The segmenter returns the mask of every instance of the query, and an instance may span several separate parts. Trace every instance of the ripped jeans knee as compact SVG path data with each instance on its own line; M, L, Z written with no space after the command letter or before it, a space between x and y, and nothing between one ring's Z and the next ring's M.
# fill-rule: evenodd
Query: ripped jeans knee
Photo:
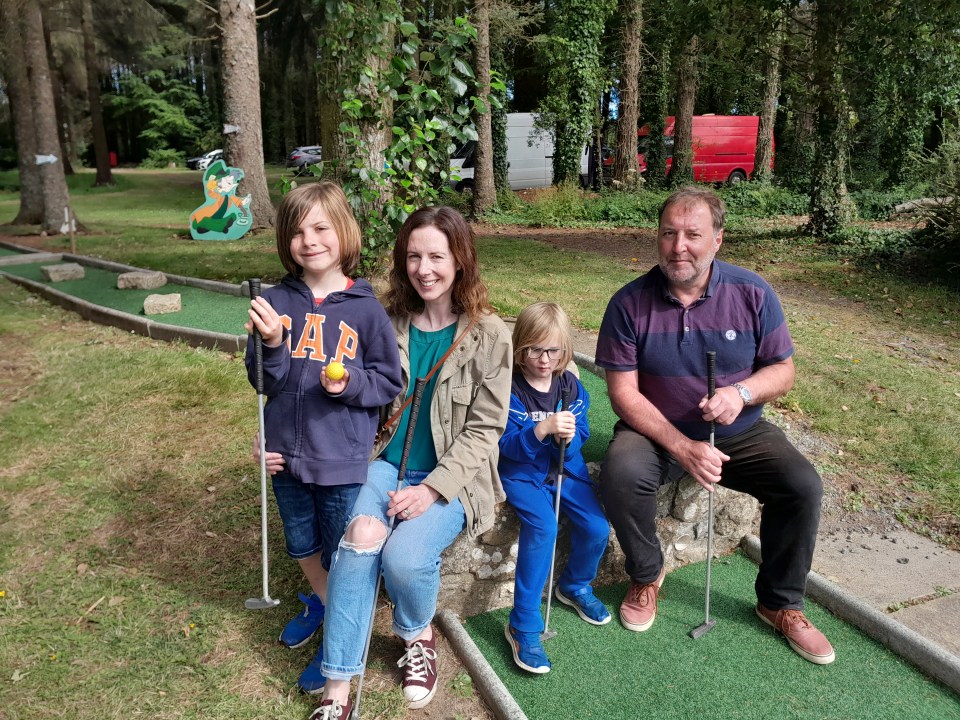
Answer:
M377 517L366 515L359 515L352 518L339 543L339 549L351 551L361 555L375 555L380 553L388 537L387 527Z

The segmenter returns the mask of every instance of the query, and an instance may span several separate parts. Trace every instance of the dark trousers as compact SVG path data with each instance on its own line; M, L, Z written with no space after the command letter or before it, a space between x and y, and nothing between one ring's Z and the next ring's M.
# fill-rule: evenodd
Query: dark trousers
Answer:
M762 505L760 531L762 561L755 586L758 600L769 609L802 609L806 577L811 567L818 527L823 488L821 479L811 464L789 441L780 429L765 420L760 420L744 432L728 438L717 439L715 446L732 459L723 464L721 486L753 495ZM634 582L654 582L665 561L656 532L657 490L663 484L677 481L686 473L677 461L663 449L621 421L617 425L601 469L599 491L605 510L626 557L625 570Z

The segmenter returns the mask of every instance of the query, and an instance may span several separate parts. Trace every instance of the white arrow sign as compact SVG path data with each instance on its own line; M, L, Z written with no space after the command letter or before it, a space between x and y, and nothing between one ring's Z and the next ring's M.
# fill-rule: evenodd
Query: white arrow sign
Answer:
M60 234L66 234L72 231L76 232L76 222L75 218L70 218L70 214L68 208L64 208L64 216L65 220L60 229Z
M38 154L34 157L36 158L35 163L37 165L49 164L53 164L57 162L58 158L56 156L51 154L47 155L40 155Z

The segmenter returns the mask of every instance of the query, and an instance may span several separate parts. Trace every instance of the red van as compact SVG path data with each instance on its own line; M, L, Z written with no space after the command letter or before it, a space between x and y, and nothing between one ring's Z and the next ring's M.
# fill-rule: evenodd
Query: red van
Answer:
M732 185L750 178L753 172L760 116L740 116L702 115L693 117L693 168L695 181L709 183L727 182ZM672 162L672 154L675 117L671 116L666 119L664 139L667 150L666 168L668 172ZM649 139L649 129L646 125L638 130L639 149L638 160L641 172L647 171L644 153ZM774 161L771 157L771 171Z

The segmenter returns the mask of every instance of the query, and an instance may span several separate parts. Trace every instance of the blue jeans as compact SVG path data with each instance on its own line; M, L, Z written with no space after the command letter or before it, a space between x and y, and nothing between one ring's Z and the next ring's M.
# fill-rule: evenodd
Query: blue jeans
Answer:
M358 549L343 539L334 556L328 583L327 611L325 616L323 673L328 679L347 680L363 672L362 656L375 602L374 592L378 571L381 565L386 589L394 603L393 631L406 642L415 639L433 620L440 586L440 555L465 528L465 512L459 500L448 503L442 499L433 503L424 514L407 521L398 521L383 543L371 549ZM398 467L379 459L369 465L367 481L362 486L350 519L370 517L380 520L388 529L391 521L386 515L389 501L387 491L397 489ZM419 484L429 473L409 470L405 475L404 486Z
M517 631L541 633L545 628L540 609L544 586L548 580L557 528L554 505L557 485L550 483L537 483L500 476L503 487L520 520L514 603L509 622ZM568 596L590 585L596 575L600 560L609 542L609 525L591 483L567 477L562 483L560 508L569 521L570 551L566 566L557 583L561 591Z
M323 567L329 569L332 556L340 541L361 486L357 484L323 486L311 483L305 483L286 472L273 475L272 484L283 525L288 556L298 560L320 553Z

